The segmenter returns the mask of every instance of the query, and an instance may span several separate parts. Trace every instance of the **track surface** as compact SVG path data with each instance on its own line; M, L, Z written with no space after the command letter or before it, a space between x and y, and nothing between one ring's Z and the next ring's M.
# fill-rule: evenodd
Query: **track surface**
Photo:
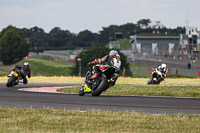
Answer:
M139 112L156 114L169 113L173 113L196 114L200 114L200 98L180 98L160 97L156 97L134 96L120 96L102 95L98 97L93 97L89 94L81 97L76 94L42 93L37 92L33 92L17 91L21 88L36 87L42 87L54 86L52 87L61 86L70 86L76 84L42 84L37 83L33 84L33 83L26 85L19 85L12 88L6 88L4 84L0 83L0 107L4 107L35 108L42 108L65 109L74 109L85 110L94 109L110 111L124 111Z

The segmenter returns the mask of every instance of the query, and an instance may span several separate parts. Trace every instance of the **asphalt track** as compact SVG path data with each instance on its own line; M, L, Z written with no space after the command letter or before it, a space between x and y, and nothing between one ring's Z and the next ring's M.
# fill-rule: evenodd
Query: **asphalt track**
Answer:
M94 110L117 111L121 111L138 112L143 113L160 114L167 113L165 114L172 113L195 114L200 114L200 98L183 98L161 97L156 97L134 96L120 96L102 95L98 97L93 97L89 94L81 97L76 94L71 94L49 93L31 92L21 91L17 90L21 88L36 87L43 87L54 86L52 87L61 86L71 86L76 84L58 84L54 83L50 84L35 83L31 83L27 85L19 85L12 88L6 88L4 83L0 83L0 106L3 107L31 108L47 108L56 109L77 110L82 110L82 111L94 109Z

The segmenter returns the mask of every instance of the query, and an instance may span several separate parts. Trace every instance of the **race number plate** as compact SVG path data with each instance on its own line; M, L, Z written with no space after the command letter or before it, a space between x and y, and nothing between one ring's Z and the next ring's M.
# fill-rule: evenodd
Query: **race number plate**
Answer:
M13 75L16 77L18 77L18 73L15 72Z

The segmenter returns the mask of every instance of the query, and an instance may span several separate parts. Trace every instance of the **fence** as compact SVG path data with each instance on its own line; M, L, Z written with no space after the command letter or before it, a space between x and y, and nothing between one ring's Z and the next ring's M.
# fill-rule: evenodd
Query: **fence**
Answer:
M137 66L133 66L129 69L131 69L131 73L132 72L134 77L150 77L150 76L152 69L156 69L155 68L145 67ZM175 74L187 76L200 76L200 72L196 70L181 69L175 68L168 68L167 73L168 74Z
M29 54L33 55L31 56L33 57L46 59L53 60L67 61L71 61L72 59L70 56L58 55L49 54L45 53L41 53L35 54L37 53L30 52Z

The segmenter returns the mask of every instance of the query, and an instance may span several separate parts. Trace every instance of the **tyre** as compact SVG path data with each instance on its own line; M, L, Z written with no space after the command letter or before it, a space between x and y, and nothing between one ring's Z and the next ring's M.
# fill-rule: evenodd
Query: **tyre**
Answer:
M79 96L84 96L85 94L84 90L81 86L81 89L79 91Z
M153 80L151 79L149 79L147 83L148 84L153 84Z
M93 95L91 96L99 96L108 86L108 78L106 77L102 77L101 82L99 84L96 89L92 90L91 94Z
M160 83L160 81L158 81L154 84L159 85Z
M12 75L8 80L7 84L6 82L6 87L11 87L14 81L15 81L15 77L14 79Z

